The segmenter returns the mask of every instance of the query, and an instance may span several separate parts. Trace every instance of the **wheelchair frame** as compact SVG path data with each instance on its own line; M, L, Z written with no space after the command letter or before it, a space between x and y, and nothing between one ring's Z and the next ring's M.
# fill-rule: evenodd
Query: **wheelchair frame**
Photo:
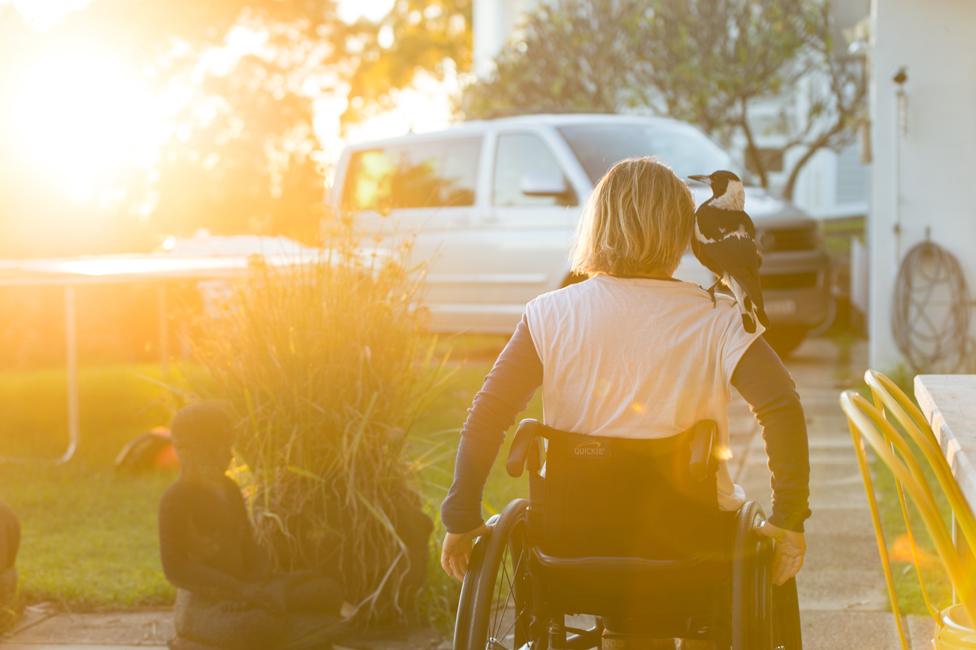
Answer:
M594 612L567 612L550 617L539 596L543 591L539 577L533 573L528 534L530 503L527 499L514 499L501 513L488 520L490 532L478 539L473 549L469 567L461 588L454 634L454 650L548 650L600 648L604 629L603 621L597 617L595 626L587 628L569 627L565 622L566 614L590 614ZM795 648L791 639L786 646L775 643L772 584L770 578L772 542L754 532L765 518L757 502L744 503L736 515L731 571L731 612L730 633L732 650L771 650L775 647ZM524 419L512 444L507 466L509 474L518 477L526 466L538 476L544 452L537 435L528 430L540 427L538 422ZM494 603L507 589L505 608L499 609ZM693 636L711 639L709 629L701 629ZM702 454L693 450L691 456L693 464ZM709 435L705 447L710 453L712 440Z

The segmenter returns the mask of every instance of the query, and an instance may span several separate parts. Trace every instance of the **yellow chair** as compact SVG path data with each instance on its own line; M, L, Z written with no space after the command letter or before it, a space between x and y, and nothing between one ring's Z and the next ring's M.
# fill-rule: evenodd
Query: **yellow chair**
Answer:
M901 390L895 382L882 373L868 369L863 377L870 389L875 406L885 414L891 414L923 454L949 506L958 529L963 535L956 540L956 546L964 548L963 557L971 561L974 556L973 551L976 547L976 517L954 476L937 438L924 415L912 399ZM902 488L896 483L900 506L912 552L914 567L924 601L931 615L943 623L941 627L943 634L960 640L964 638L976 649L976 635L969 624L962 625L951 617L960 618L959 606L944 613L937 613L929 598L920 566L920 552L908 517L907 506Z
M908 435L915 443L928 461L940 488L945 495L958 526L970 548L976 548L976 517L953 475L939 442L920 409L892 380L880 372L869 370L865 372L865 380L871 391L875 406L883 412L890 412Z
M847 417L858 463L868 500L887 588L902 648L910 647L896 595L887 544L881 522L864 444L868 443L894 476L902 513L911 543L915 567L925 603L937 626L935 648L975 647L969 640L973 635L969 621L976 621L976 596L967 553L961 553L953 544L950 532L939 511L935 496L911 445L885 417L885 412L854 391L846 391L840 397L841 406ZM909 434L922 451L924 459L932 468L940 487L951 501L961 494L938 448L938 443L924 422L924 418L901 391L891 391L895 384L879 373L870 373L869 385L876 400L910 430ZM941 612L932 604L921 570L920 554L911 525L907 503L909 498L915 506L934 545L937 554L956 592L959 604ZM972 548L968 542L969 536L965 534L960 541L968 552ZM960 512L973 516L963 498Z

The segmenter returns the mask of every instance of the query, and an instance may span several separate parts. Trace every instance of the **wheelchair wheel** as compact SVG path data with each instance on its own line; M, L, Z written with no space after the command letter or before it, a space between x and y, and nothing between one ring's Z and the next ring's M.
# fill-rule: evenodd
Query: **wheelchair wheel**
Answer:
M456 615L453 648L457 650L465 650L468 646L468 633L471 625L473 592L480 576L480 572L484 562L484 554L487 543L487 536L480 538L474 545L469 563L469 568L462 583ZM489 524L493 523L489 520Z
M528 570L526 527L528 501L518 498L509 504L492 527L491 533L479 540L463 585L455 634L454 650L513 650L526 647L544 648L545 630L534 618L531 582Z
M756 530L764 519L763 510L754 502L747 502L740 510L737 518L732 571L732 650L772 650L777 647L774 643L773 598L771 575L772 544L768 539L759 535Z

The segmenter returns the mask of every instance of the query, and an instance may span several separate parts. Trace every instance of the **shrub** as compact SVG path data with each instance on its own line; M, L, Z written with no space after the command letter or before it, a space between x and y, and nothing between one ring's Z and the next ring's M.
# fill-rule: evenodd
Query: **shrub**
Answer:
M434 341L424 333L424 317L417 308L417 275L378 255L363 255L344 237L316 259L285 267L257 266L220 311L200 328L199 359L209 370L216 395L229 400L239 421L237 452L241 465L241 475L260 537L274 552L281 568L314 569L341 577L349 598L365 604L363 611L372 619L402 616L425 573L431 522L421 509L414 465L407 458L408 433L443 381L443 361L435 361Z

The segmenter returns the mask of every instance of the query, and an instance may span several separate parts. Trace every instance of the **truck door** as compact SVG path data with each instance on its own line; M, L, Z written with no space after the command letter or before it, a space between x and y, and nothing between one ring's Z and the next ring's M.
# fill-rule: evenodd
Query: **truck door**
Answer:
M568 269L568 257L580 211L581 192L576 188L550 141L541 130L501 130L488 142L493 151L488 192L490 210L472 223L472 234L483 246L484 300L498 305L497 309L514 315L511 325L516 323L525 303L541 293L559 286Z
M483 134L415 139L356 151L351 154L344 176L341 203L343 213L351 215L364 246L375 245L390 252L409 250L408 264L421 268L426 277L424 299L435 317L435 328L452 330L456 325L442 323L440 315L449 305L461 305L473 299L470 276L477 275L477 268L470 263L474 243L470 239L469 230L478 202L477 191Z

